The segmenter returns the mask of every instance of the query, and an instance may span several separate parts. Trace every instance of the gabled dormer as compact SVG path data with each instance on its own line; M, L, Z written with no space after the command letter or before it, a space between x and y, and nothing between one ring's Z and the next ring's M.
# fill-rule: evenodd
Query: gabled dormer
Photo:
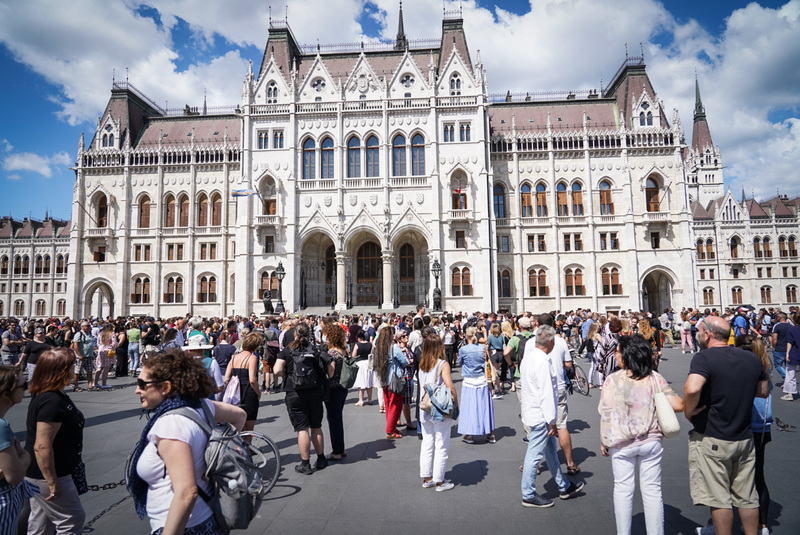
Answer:
M457 48L452 48L449 57L440 71L437 83L438 95L442 97L447 96L451 96L474 95L480 93L480 88L473 76L473 69L469 65L462 57Z
M393 76L388 85L390 98L424 98L430 96L430 88L427 82L426 77L420 70L418 66L411 56L407 49Z
M298 100L302 102L321 102L330 101L336 98L337 94L337 87L333 78L324 63L321 56L317 54L299 90Z
M660 126L660 107L656 96L651 97L643 86L642 92L638 99L633 103L631 120L632 124L632 129Z
M99 123L98 133L95 137L95 149L119 149L121 137L119 121L116 121L110 114L106 114Z
M344 85L344 99L349 101L366 100L376 100L382 98L383 88L380 80L374 71L365 54L362 51Z
M255 99L255 104L285 104L292 100L288 83L277 63L274 56L271 56L266 66L260 70L260 77L254 89Z

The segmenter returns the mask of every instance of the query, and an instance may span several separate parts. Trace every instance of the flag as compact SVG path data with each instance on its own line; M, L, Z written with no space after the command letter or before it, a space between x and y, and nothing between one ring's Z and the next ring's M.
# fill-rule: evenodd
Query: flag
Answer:
M254 195L258 195L258 192L250 189L233 189L230 194L234 197L245 197Z
M459 186L455 189L452 191L458 195L460 195L462 191L461 182L462 181L458 181L457 186Z

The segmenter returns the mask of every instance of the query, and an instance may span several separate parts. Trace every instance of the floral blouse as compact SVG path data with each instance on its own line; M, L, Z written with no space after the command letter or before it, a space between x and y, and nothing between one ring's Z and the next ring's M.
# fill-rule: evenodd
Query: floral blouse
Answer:
M630 377L628 371L623 369L608 376L604 382L599 405L601 441L605 447L620 449L663 438L657 421L653 396L658 390L655 384L657 382L662 392L668 396L676 395L664 378L655 371L649 376L636 381Z

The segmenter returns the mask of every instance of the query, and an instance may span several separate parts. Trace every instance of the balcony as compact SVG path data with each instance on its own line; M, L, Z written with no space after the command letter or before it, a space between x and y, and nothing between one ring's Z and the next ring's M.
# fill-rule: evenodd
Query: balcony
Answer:
M137 228L132 231L133 236L142 237L147 237L151 236L151 234L152 230L148 228Z
M88 238L107 238L111 237L111 229L107 228L90 228L86 230Z
M393 187L428 187L428 176L411 176L409 177L390 177L390 185Z
M524 217L520 220L523 226L549 226L551 225L549 217Z
M602 215L600 216L595 218L595 222L599 220L600 223L607 224L613 224L618 222L618 216L614 215Z
M344 187L347 189L370 189L379 188L382 186L380 178L349 178L344 180Z
M221 234L222 232L222 226L211 226L209 227L196 227L194 230L196 234L200 235Z
M478 98L475 96L455 96L451 97L441 97L437 98L437 106L442 107L451 107L474 106L478 105Z
M586 216L558 216L558 223L561 225L584 225L586 222Z
M274 215L255 215L254 220L256 226L264 227L269 226L277 226L279 221L279 216L272 214Z
M162 234L166 236L185 236L189 234L189 228L185 227L171 227L162 229Z
M330 112L337 112L337 102L315 102L311 103L297 104L297 113L307 113Z
M474 218L472 210L468 209L453 209L448 211L448 221L453 222L471 222Z
M289 104L272 104L268 105L255 105L251 107L251 115L264 115L283 114L287 114L290 112L290 108Z
M497 219L496 220L496 226L499 227L508 227L512 226L511 224L511 220L508 218L499 218Z
M670 214L667 212L646 212L642 215L645 222L665 222L669 221Z
M354 111L377 110L382 110L382 100L359 100L357 101L347 101L343 103L343 111Z
M336 179L302 179L297 181L298 187L301 190L319 190L336 189Z
M429 99L425 98L407 98L403 99L393 99L388 102L388 109L402 109L421 108L425 108L429 106Z

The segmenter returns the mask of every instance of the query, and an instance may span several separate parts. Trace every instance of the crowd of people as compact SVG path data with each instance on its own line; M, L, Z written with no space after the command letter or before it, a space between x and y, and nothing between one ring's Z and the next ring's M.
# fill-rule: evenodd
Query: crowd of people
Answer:
M358 391L357 407L377 405L386 418L385 437L390 441L420 435L420 485L442 493L457 486L445 477L453 424L464 443L492 445L497 441L494 403L513 392L518 400L527 449L520 469L523 507L553 507L554 501L537 491L536 479L546 466L562 500L578 496L585 486L572 453L567 396L575 355L585 355L591 363L590 387L600 389L600 453L611 457L614 480L614 506L618 533L630 533L635 476L638 469L648 534L664 532L661 480L662 433L654 395L663 392L673 412L683 412L693 427L689 443L690 491L695 504L709 506L712 523L698 532L730 534L735 506L747 535L767 533L769 494L763 474L765 447L770 440L772 369L783 379L783 401L795 400L800 359L800 313L796 310L664 310L661 315L632 311L602 314L588 310L534 314L429 314L421 304L415 313L311 317L296 315L224 318L101 318L78 321L2 319L2 365L0 369L0 533L10 533L26 500L31 502L27 533L80 533L85 518L79 497L87 481L81 456L84 418L67 392L108 390L108 377L136 377L136 394L150 415L125 478L139 514L149 518L153 533L222 533L205 499L210 487L203 477L206 436L196 422L168 411L188 406L207 419L231 423L237 430L254 430L262 396L282 393L301 459L294 469L307 476L347 456L343 412L349 388ZM694 354L682 399L658 372L664 347L677 347ZM18 443L3 415L22 399L26 387L31 392L25 447ZM459 368L460 390L455 389L453 370ZM233 384L235 404L226 403ZM325 434L331 442L326 456Z

